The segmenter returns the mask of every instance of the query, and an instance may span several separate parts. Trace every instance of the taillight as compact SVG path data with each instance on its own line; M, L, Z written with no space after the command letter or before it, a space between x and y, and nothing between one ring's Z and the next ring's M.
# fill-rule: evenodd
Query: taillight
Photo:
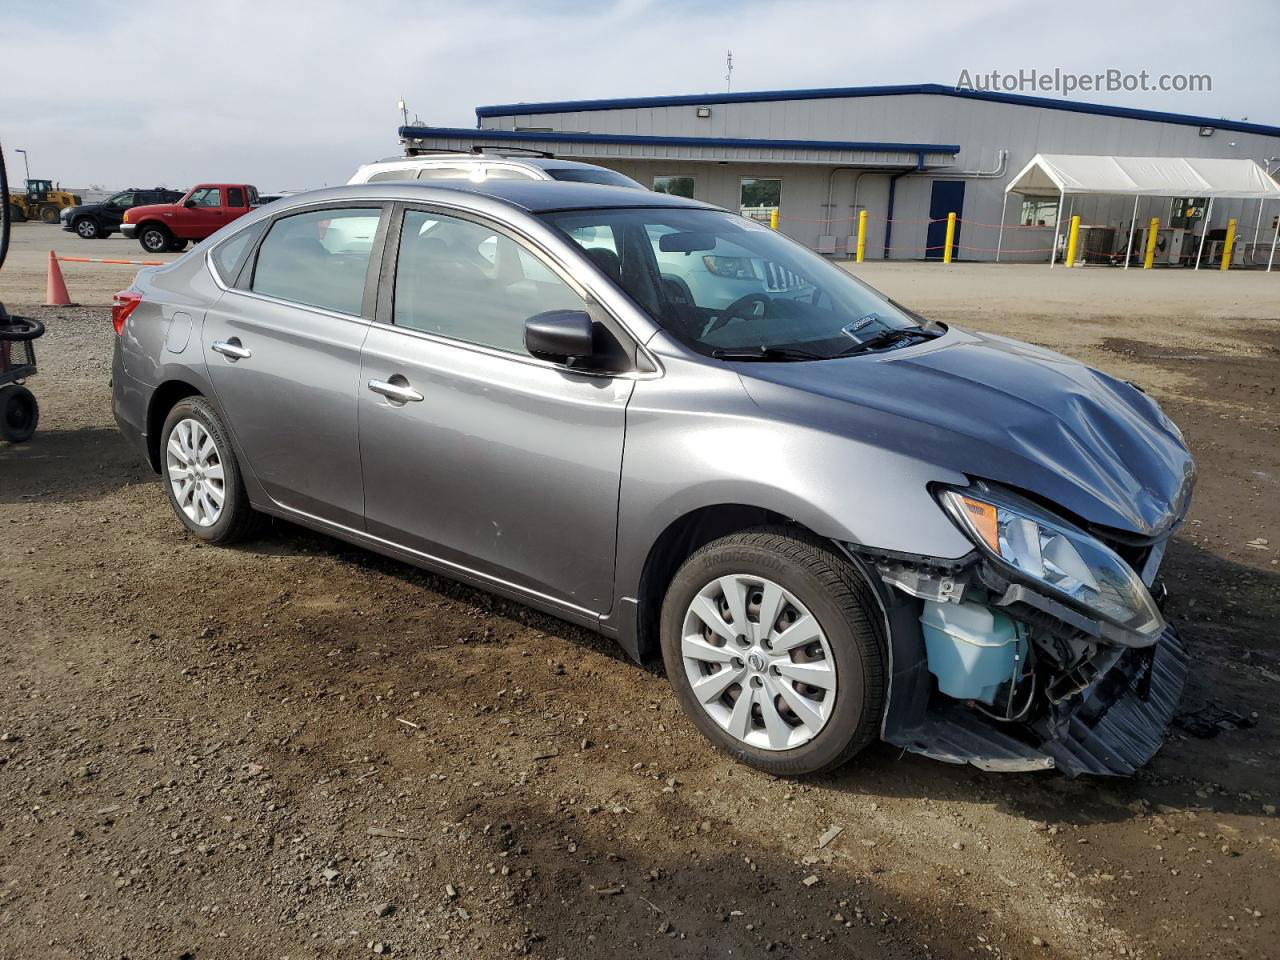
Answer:
M129 316L142 301L142 295L128 289L114 294L111 309L112 323L116 335L121 335L126 321Z

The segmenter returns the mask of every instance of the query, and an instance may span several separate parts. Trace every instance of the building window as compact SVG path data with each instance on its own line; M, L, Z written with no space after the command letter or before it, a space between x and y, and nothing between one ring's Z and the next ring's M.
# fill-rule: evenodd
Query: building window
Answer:
M767 179L743 178L741 182L740 211L742 215L763 222L768 222L772 213L780 207L782 179Z
M655 176L653 180L653 192L693 199L695 179L691 176Z
M1059 198L1051 197L1028 197L1023 199L1020 223L1024 226L1056 227L1058 222Z

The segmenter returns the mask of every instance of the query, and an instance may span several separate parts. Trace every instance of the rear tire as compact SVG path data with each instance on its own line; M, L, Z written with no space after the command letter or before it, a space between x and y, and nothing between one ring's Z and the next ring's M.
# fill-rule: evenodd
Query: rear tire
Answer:
M776 775L814 774L840 767L878 737L887 684L880 609L860 572L829 544L789 527L765 527L721 538L699 549L682 565L668 588L661 615L661 644L667 674L681 706L706 737L733 758ZM717 601L718 584L745 585L741 615L746 623L737 623L727 588ZM720 634L697 614L699 610L721 610ZM785 630L794 624L814 637L791 647L800 634L784 639ZM748 710L737 709L743 694L750 694ZM713 678L741 677L727 684Z
M50 206L45 206L40 209L39 213L39 217L41 221L47 224L56 224L59 220L60 215L57 208Z
M39 420L39 409L37 401L31 391L23 385L10 385L0 387L0 437L12 443L27 442L34 434Z
M180 252L184 250L188 244L187 240L175 237L171 237L167 250L171 252Z
M95 239L100 238L103 234L97 222L89 217L81 217L74 222L74 229L78 236L84 239Z
M167 251L173 238L169 230L160 224L146 224L138 233L138 240L143 249L149 253L155 254Z
M247 538L259 529L262 517L250 505L228 433L218 413L204 397L192 396L179 401L166 416L160 439L161 469L167 495L178 518L193 535L214 544L228 545Z

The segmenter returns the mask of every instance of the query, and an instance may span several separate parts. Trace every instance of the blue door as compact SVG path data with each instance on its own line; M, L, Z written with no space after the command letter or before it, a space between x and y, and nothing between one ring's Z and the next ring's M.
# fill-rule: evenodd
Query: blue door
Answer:
M934 180L932 188L929 216L931 222L928 226L926 260L942 260L944 252L948 214L954 212L959 219L962 215L965 186L965 181ZM961 224L957 222L953 244L958 245L960 241ZM953 246L953 258L958 254Z

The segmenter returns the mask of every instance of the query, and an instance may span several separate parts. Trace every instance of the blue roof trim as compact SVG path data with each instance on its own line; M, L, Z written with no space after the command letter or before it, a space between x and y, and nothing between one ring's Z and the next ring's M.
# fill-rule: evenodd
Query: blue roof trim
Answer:
M401 138L460 138L479 141L510 142L546 141L600 144L691 146L706 146L775 149L865 151L959 154L960 146L953 144L926 144L916 143L771 139L604 134L552 131L518 131L460 128L403 126L398 129Z
M1280 127L1209 117L1107 105L1075 102L1035 96L958 89L942 84L912 84L747 92L493 105L476 107L476 119L534 114L695 105L806 100L923 94L938 95L1130 119L1195 126L1211 126L1218 129L1280 137Z

